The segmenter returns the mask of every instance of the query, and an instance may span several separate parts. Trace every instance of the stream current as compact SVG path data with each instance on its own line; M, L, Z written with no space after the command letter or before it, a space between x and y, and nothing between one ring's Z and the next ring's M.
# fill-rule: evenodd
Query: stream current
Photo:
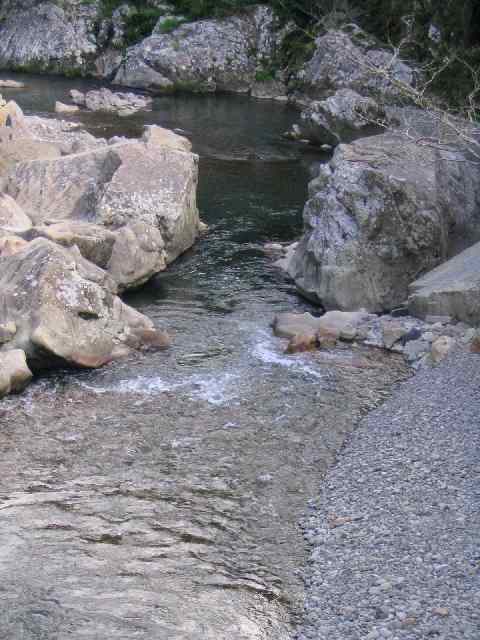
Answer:
M2 400L0 412L0 639L4 640L136 640L286 640L293 637L303 606L302 572L309 555L298 523L318 493L324 473L361 414L382 400L392 382L406 374L403 364L394 356L347 347L330 352L286 356L284 342L273 337L269 324L277 312L310 310L261 248L265 241L289 241L299 235L311 161L319 159L280 137L298 115L287 106L240 97L157 97L153 112L127 118L85 113L69 118L81 121L95 136L139 135L145 123L185 130L200 158L199 209L210 231L171 267L126 300L174 337L174 346L167 352L141 354L99 371L59 372L38 380L23 395ZM27 90L3 92L4 97L15 99L27 113L53 116L54 100L68 101L68 89L92 86L79 81L26 77Z

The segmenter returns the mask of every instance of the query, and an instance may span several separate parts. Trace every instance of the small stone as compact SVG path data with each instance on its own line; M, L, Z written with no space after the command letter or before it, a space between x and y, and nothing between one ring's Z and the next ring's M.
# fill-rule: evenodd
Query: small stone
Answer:
M456 341L452 338L447 336L442 336L433 342L431 349L431 357L433 362L437 364L443 360L454 346Z
M447 617L449 614L449 609L444 607L440 607L433 609L433 613L441 617Z
M387 349L391 349L396 342L397 342L409 332L400 322L392 322L387 321L381 323L382 334L384 345Z
M57 101L55 104L55 111L56 113L67 114L75 113L79 111L79 106L75 105L70 105Z
M286 349L286 353L290 354L309 351L313 350L317 348L317 340L315 335L309 334L299 334L291 338L289 343Z

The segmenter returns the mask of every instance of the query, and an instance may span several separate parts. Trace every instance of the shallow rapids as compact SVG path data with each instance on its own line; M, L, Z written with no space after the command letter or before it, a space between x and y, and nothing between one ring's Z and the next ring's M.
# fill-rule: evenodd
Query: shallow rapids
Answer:
M146 122L186 131L200 157L199 206L210 232L167 271L126 299L174 336L174 347L166 353L146 353L95 372L58 372L35 382L24 395L3 400L0 406L0 639L33 640L93 639L98 640L286 640L292 637L303 603L302 571L308 556L298 523L319 486L323 474L362 413L382 400L391 382L406 375L404 365L395 356L346 347L332 352L286 356L283 342L273 337L269 325L277 311L308 309L261 249L265 241L288 241L299 235L309 167L315 156L281 138L297 115L286 106L236 97L177 97L156 98L153 113L126 119L89 114L73 117L98 136L137 135ZM85 82L26 77L27 91L4 91L4 97L14 97L28 113L52 113L55 100L67 101L68 88L85 86Z

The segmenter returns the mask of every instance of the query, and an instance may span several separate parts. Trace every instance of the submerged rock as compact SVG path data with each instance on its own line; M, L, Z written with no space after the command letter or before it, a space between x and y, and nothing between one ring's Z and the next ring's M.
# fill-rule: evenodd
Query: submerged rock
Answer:
M0 324L14 323L16 331L9 341L1 345L0 358L6 350L21 349L26 353L28 363L34 370L59 366L98 367L128 353L131 349L142 347L144 333L148 334L155 331L153 324L149 319L123 303L116 295L116 285L108 274L83 258L77 248L66 249L43 238L39 238L25 245L23 250L10 257L0 259Z
M480 242L439 266L411 284L408 302L410 312L414 315L424 318L431 315L442 316L448 316L475 325L480 325Z
M321 166L319 174L309 185L310 198L304 210L305 232L288 264L288 271L304 295L322 304L325 308L349 310L364 307L370 311L379 312L397 307L407 299L409 286L419 273L434 267L445 259L458 236L474 237L480 225L478 211L480 176L480 166L462 162L462 156L453 152L444 152L411 143L407 137L390 133L359 140L349 145L340 145L329 164Z

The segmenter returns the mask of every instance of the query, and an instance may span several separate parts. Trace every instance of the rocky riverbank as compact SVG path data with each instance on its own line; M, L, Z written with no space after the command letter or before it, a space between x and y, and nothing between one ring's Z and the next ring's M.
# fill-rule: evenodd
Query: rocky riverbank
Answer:
M170 340L151 320L123 303L118 296L119 292L139 286L161 271L194 243L201 225L196 204L198 160L188 140L160 127L148 127L141 140L114 139L110 141L98 139L66 122L24 116L17 104L9 102L0 112L6 125L0 128L2 162L0 208L0 343L1 395L22 389L35 371L58 367L97 367L127 355L133 349L167 347Z
M318 499L312 500L303 524L305 536L311 547L311 560L306 576L307 595L304 624L295 636L299 640L328 637L332 640L394 638L401 640L432 638L454 640L478 638L479 628L478 532L480 525L478 498L480 483L478 471L480 396L478 355L457 348L437 369L425 369L409 381L402 383L380 409L373 411L363 420L333 467L327 474Z

